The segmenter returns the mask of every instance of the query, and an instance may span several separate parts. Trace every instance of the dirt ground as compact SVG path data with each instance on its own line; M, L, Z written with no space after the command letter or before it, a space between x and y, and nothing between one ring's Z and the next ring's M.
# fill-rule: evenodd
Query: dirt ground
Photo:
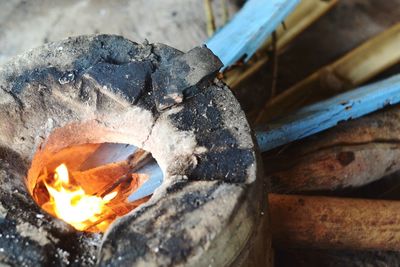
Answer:
M36 0L32 1L20 0L0 0L0 63L17 54L50 41L60 40L72 36L87 34L104 33L122 35L127 38L140 43L146 39L150 42L162 42L185 51L199 44L207 38L206 31L205 17L203 9L203 1L195 0L117 0L113 1L103 0ZM215 2L215 11L220 13L220 0ZM229 3L229 9L232 14L236 8L235 3Z

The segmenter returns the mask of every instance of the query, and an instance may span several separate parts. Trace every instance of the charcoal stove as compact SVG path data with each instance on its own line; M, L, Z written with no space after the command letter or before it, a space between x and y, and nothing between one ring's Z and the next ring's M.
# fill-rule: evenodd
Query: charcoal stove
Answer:
M182 52L162 44L137 44L121 37L109 35L77 37L45 45L15 58L0 68L0 113L2 117L0 131L0 224L0 262L10 265L29 266L97 265L102 266L216 266L258 264L266 265L270 257L270 238L264 228L268 227L266 210L265 185L259 178L261 170L252 134L243 112L228 87L218 80L211 79L192 96L181 103L161 112L156 109L150 74ZM147 201L113 222L104 235L77 231L64 222L47 214L31 198L42 169L60 153L67 150L70 158L80 158L72 153L79 146L87 147L115 143L132 145L150 152L156 161L163 175L162 184Z

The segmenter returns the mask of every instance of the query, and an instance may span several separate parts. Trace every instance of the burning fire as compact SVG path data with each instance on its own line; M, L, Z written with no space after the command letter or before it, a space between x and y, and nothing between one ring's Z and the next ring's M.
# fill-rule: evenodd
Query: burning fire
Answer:
M100 222L106 222L103 221L107 208L106 204L116 197L117 192L112 192L102 197L87 194L83 188L72 179L70 179L68 169L65 164L61 164L56 168L52 179L43 181L46 187L50 196L50 200L42 206L43 209L68 223L78 230L84 231L95 224L100 227Z

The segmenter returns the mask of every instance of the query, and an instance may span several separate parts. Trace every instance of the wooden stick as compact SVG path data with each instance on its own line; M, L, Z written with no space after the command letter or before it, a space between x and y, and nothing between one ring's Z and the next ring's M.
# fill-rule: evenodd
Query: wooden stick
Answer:
M127 161L127 163L130 167L129 171L118 179L112 183L104 187L95 194L100 196L103 197L110 193L121 184L129 181L133 179L132 174L136 172L147 164L153 159L150 153L144 150L140 149L137 149L133 155L131 155Z
M97 195L103 197L125 182L132 180L132 174L136 172L147 164L153 160L151 153L141 149L137 149L133 154L129 156L127 160L118 162L114 162L86 170L81 172L77 171L72 174L72 175L86 191L88 194ZM99 186L103 187L99 191ZM96 187L92 186L96 184Z
M272 35L272 44L271 42L272 50L272 74L271 93L270 92L271 97L274 97L276 94L276 89L278 74L278 58L279 60L277 49L277 36L276 32L273 32Z
M103 165L83 171L76 171L72 173L72 177L78 182L78 184L84 188L87 194L94 195L98 192L99 188L103 188L112 183L118 178L122 176L130 171L130 167L128 161L121 161L119 162L111 163Z
M256 119L256 124L262 124L299 108L307 104L318 101L339 93L353 88L361 84L391 66L400 61L400 51L399 47L400 41L400 23L398 23L380 34L364 43L335 62L320 69L302 81L270 101L268 101Z
M137 151L130 156L128 158L128 162L130 166L130 172L133 173L135 172L146 165L147 164L153 159L151 153L146 151L142 149L138 149Z
M330 197L270 194L269 199L273 240L273 246L281 248L295 247L300 248L342 249L363 250L400 250L400 201L393 201L337 198Z
M302 32L334 6L339 1L335 0L328 1L314 0L302 0L291 15L287 17L284 22L285 27L279 27L276 29L277 33L277 50L280 54L288 44ZM240 66L227 70L225 82L233 89L241 82L251 76L263 66L268 60L268 54L267 52L271 42L270 38L260 49L253 60L251 60L248 64Z

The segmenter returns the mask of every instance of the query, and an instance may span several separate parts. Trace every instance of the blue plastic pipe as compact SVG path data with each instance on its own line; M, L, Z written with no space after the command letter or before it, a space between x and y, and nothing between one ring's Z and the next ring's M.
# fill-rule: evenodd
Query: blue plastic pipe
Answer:
M297 0L248 0L242 8L233 18L233 19L212 36L205 44L214 54L218 56L226 68L234 64L241 59L247 61L266 40L271 34L284 20L300 1Z

